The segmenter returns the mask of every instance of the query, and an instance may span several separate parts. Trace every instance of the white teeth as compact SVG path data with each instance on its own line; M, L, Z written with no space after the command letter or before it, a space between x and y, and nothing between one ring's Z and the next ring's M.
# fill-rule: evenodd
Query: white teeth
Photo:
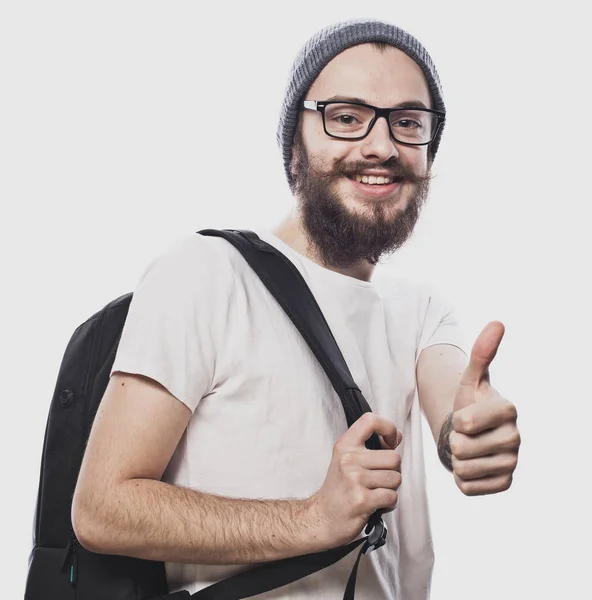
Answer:
M379 176L369 175L371 176L363 175L356 175L355 178L357 182L372 185L380 184L380 185L384 184L388 184L392 183L392 177Z

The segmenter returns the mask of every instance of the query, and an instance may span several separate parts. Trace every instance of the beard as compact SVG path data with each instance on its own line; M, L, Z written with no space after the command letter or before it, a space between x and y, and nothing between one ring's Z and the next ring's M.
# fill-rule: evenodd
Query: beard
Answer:
M297 141L294 147L294 158L298 172L294 178L294 188L305 233L309 243L309 249L319 262L329 268L351 268L365 261L376 266L382 257L389 256L401 247L410 238L428 195L431 176L428 171L425 175L418 174L397 159L392 158L382 163L374 163L361 161L346 163L341 159L329 170L320 171L312 165L302 144ZM389 171L391 176L402 179L399 187L391 197L369 201L365 203L370 214L362 214L349 210L335 189L338 181L344 177L352 177L364 170L379 167ZM395 207L404 192L411 193L406 208L401 211Z

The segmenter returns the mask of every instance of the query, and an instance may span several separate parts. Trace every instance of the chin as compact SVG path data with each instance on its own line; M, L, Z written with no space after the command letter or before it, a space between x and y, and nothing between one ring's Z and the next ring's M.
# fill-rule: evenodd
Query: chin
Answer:
M409 194L404 190L397 190L397 191L384 197L372 198L362 195L364 194L349 193L343 196L340 195L341 203L351 212L375 213L379 210L382 215L384 211L393 212L403 212L409 203Z

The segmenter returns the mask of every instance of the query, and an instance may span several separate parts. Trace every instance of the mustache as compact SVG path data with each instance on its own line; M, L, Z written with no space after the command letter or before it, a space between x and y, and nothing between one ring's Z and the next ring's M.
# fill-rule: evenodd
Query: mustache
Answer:
M362 161L348 162L342 161L338 161L330 170L323 173L321 177L329 179L340 176L345 176L351 178L365 170L380 168L388 173L388 175L394 178L401 178L407 182L416 184L431 181L433 177L432 173L420 174L415 172L412 168L395 158L391 158L381 163Z

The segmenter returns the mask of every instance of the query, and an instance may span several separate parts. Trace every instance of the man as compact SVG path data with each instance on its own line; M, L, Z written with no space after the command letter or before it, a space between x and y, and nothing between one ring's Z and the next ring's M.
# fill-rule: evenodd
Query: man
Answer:
M309 40L297 58L288 83L278 131L287 177L297 202L293 211L271 232L261 229L257 234L285 254L301 272L323 311L356 381L373 410L348 429L340 402L309 347L241 255L227 241L190 234L150 264L135 292L110 379L89 440L74 499L73 520L78 538L89 550L166 561L170 589L196 591L252 564L334 548L357 538L374 511L381 508L389 531L385 546L362 558L355 597L421 600L429 596L433 557L426 498L421 430L422 409L437 442L439 455L466 495L497 493L508 489L516 465L519 442L515 407L490 387L488 369L503 335L503 324L492 321L476 340L468 362L453 311L427 289L393 278L371 279L380 258L398 249L411 235L428 191L431 166L439 144L445 115L440 83L433 62L419 42L393 25L364 19L330 26ZM268 598L342 598L354 555L316 574L264 595ZM383 450L367 450L363 444L374 431L381 437Z

